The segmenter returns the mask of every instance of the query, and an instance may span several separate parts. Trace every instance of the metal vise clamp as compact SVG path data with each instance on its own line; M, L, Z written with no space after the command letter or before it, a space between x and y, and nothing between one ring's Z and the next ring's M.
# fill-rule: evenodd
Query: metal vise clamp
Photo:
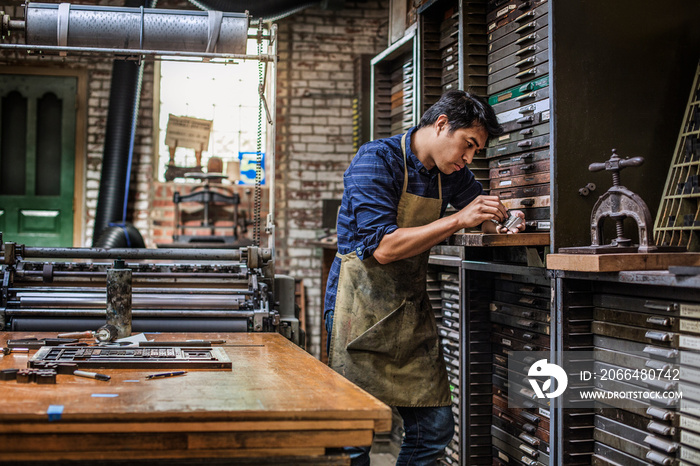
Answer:
M589 171L594 172L605 170L612 173L613 185L597 201L593 208L590 221L591 235L591 246L585 247L579 247L561 248L558 252L580 254L633 253L646 253L663 251L684 251L685 248L670 247L666 246L659 247L654 244L652 233L653 224L650 211L643 199L620 183L620 172L623 168L640 166L645 162L643 157L621 159L614 148L610 159L604 162L597 162L589 165ZM637 225L639 234L639 245L632 244L632 240L624 237L623 228L623 221L626 217L634 219ZM603 224L606 217L615 221L617 237L609 244L601 246Z

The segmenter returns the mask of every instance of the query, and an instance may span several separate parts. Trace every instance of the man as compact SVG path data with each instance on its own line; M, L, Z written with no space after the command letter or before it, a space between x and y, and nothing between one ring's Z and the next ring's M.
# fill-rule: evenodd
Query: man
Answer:
M326 297L326 324L329 335L329 365L351 381L399 411L404 421L405 437L396 463L416 465L433 464L453 437L454 428L448 379L432 310L426 292L426 273L430 248L461 229L480 225L485 233L516 233L524 229L524 223L511 230L494 223L507 219L508 212L496 196L487 196L468 168L476 152L484 148L489 137L500 135L502 130L491 107L481 99L461 90L447 93L424 114L419 124L405 134L371 142L362 146L344 175L344 192L338 220L338 252L329 275ZM367 449L354 449L353 464L369 464ZM455 214L440 218L449 204L460 210Z

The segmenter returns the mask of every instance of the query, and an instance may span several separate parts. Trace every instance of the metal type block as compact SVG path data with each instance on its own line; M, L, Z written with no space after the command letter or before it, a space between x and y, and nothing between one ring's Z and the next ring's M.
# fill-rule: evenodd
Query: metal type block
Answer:
M534 185L539 185L550 182L550 171L536 173L523 175L519 175L506 178L499 178L491 180L490 185L490 189L499 191L505 189L509 189ZM527 197L525 196L517 196L520 197ZM540 195L547 194L544 193Z
M530 23L547 17L548 9L548 4L545 3L529 11L516 16L511 22L495 30L488 32L488 41L491 43L498 41L514 33L519 30L524 33L531 29Z
M679 332L680 323L680 319L669 316L658 315L635 312L625 311L614 309L595 307L593 315L595 320L643 327L648 329L667 330L675 332Z
M648 330L644 328L628 326L597 321L593 321L592 330L594 334L625 339L642 343L645 343L668 347L678 348L679 334L667 331Z
M520 118L512 121L501 124L501 126L505 132L519 131L526 128L549 122L550 118L550 110L546 110L544 111L532 114L526 114Z
M0 381L15 380L17 379L17 376L20 369L13 368L15 369L10 368L12 369L6 369L0 370Z
M488 95L492 95L509 88L525 82L548 74L549 70L549 62L543 62L543 63L524 69L511 76L488 85L487 91Z

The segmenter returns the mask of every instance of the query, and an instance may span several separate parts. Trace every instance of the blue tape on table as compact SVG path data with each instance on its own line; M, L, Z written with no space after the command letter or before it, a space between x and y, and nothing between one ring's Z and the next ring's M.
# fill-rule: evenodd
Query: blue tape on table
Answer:
M118 394L100 393L94 393L90 396L95 397L100 397L111 398L120 396Z
M64 405L50 405L47 410L48 420L51 421L55 421L60 420L64 409Z

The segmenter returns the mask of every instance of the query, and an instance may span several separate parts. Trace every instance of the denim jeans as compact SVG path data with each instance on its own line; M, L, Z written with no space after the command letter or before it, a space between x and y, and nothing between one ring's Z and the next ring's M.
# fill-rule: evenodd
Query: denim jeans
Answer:
M405 436L396 462L396 466L423 466L434 465L454 436L454 420L451 407L416 408L404 407L396 407L403 419ZM344 449L351 457L351 465L356 466L365 466L370 464L369 457L370 447L349 447Z

